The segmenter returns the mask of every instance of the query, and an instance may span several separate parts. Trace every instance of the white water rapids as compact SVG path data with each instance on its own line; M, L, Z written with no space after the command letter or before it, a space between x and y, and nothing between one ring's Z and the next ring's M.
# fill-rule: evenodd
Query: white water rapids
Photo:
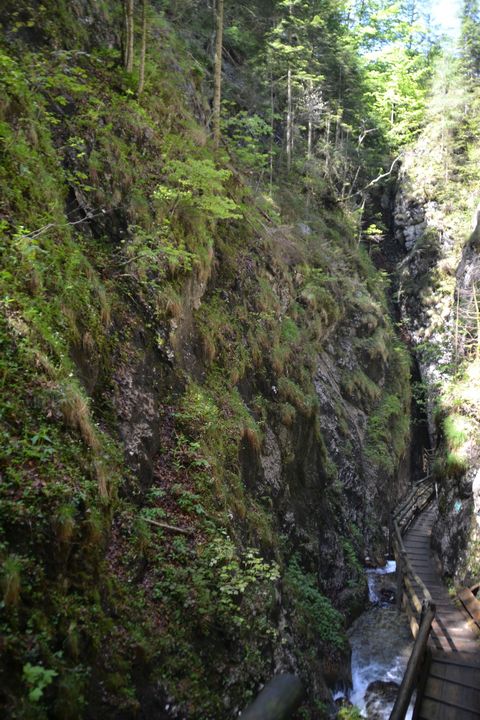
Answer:
M372 720L388 720L397 690L394 684L400 685L409 659L413 644L409 626L406 616L396 610L395 606L385 601L385 596L390 594L395 589L395 562L391 561L383 568L367 570L370 603L371 607L354 622L348 633L352 651L352 680L353 686L347 694L348 700L359 708L363 716ZM410 720L412 714L410 710L406 717ZM343 695L337 692L336 699Z

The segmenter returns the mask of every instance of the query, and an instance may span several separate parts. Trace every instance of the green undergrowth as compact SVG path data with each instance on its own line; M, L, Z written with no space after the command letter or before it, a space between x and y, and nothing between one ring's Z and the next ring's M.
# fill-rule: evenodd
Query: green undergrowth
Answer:
M444 383L442 393L437 400L435 419L439 432L441 442L437 452L433 471L438 481L443 485L461 479L468 469L470 454L474 445L480 441L480 430L477 418L477 409L480 396L479 389L479 366L478 361L472 358L469 362L464 362L457 372L449 381Z
M312 549L284 537L272 496L259 491L260 456L270 427L285 433L280 459L293 475L308 442L316 448L317 473L325 514L332 513L338 471L327 449L314 382L318 355L328 347L332 333L355 317L355 371L343 381L347 398L369 413L369 446L372 458L391 473L404 448L407 372L403 356L382 316L386 310L384 281L354 242L355 218L340 208L309 207L301 189L270 195L255 192L234 168L227 146L215 153L205 128L178 91L180 79L197 111L202 105L197 67L162 17L153 13L147 89L139 101L114 49L77 52L87 37L62 2L56 26L51 3L45 2L43 20L31 15L53 47L26 51L22 38L33 31L19 10L17 37L0 51L0 138L3 156L0 172L0 331L1 445L0 530L2 663L0 701L9 718L21 720L74 719L101 712L106 717L138 717L149 688L158 688L157 702L175 702L191 718L221 718L240 710L273 670L273 658L280 645L277 599L284 594L295 630L292 650L308 674L307 659L317 658L319 641L326 656L345 662L348 654L343 617L321 590L323 579L302 570L304 555L312 566ZM158 372L155 430L160 439L145 477L126 452L122 426L125 388L146 353ZM355 582L359 581L361 543L350 534L342 540L343 560ZM99 3L96 9L108 22L110 3ZM307 216L310 232L302 233L295 224ZM60 31L71 40L60 50ZM388 365L386 387L378 380Z
M329 647L336 647L340 648L346 644L346 637L344 631L344 618L332 605L331 601L318 591L315 579L312 575L304 572L299 565L299 560L297 556L293 556L287 569L285 577L286 585L295 601L295 622L304 623L304 632L311 634L312 645L316 640Z

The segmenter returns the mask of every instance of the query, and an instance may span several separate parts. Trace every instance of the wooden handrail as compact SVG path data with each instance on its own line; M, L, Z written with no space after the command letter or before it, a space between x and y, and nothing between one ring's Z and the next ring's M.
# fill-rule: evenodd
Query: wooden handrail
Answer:
M435 617L435 604L427 605L423 613L418 634L408 663L407 668L392 711L389 720L404 720L406 714L410 704L413 693L418 681L425 658L426 651L432 624Z
M397 564L397 602L403 605L409 619L412 633L415 638L415 643L389 720L404 720L420 675L420 671L425 661L432 623L435 617L436 609L429 591L419 576L414 572L403 542L403 536L413 521L425 508L430 503L435 491L429 475L416 484L396 511L392 513L393 537L393 549Z
M403 502L393 513L393 517L397 522L403 535L415 518L429 503L434 493L434 486L429 475L416 484L412 489Z
M276 676L266 685L253 702L240 716L240 720L289 720L295 711L299 706L304 696L304 689L302 683L298 677L292 674L281 674Z

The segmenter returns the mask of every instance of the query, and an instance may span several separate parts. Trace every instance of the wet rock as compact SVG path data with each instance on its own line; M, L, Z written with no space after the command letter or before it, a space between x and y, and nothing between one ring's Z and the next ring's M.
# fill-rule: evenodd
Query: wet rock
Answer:
M369 684L366 694L366 702L367 716L369 720L384 720L386 706L392 705L395 701L399 689L399 685L392 681L375 681Z
M395 602L396 592L396 576L393 572L392 574L382 575L376 577L376 591L380 604L392 604Z
M268 425L265 430L265 438L263 446L263 450L260 458L267 491L270 487L274 494L277 494L281 487L282 483L282 461L281 450L277 438Z
M385 588L381 588L379 595L381 604L384 605L394 604L396 599L396 594L394 590Z

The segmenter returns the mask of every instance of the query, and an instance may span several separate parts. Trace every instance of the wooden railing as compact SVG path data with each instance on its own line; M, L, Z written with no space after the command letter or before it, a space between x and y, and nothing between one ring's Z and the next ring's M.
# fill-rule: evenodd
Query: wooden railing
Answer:
M476 631L480 631L480 602L478 595L480 592L480 586L478 584L470 588L462 588L457 594L457 598L461 604L460 606L468 616L470 620L470 624L473 625Z
M292 674L281 674L276 676L267 684L248 708L241 713L240 720L289 720L302 701L304 696L304 688L299 678Z
M403 537L415 518L428 506L435 494L435 488L432 479L428 476L417 483L392 515L392 545L396 561L397 583L397 602L406 612L415 642L402 683L389 720L404 720L414 691L421 683L428 667L428 644L432 623L435 617L435 606L428 590L421 579L413 570L404 546Z

